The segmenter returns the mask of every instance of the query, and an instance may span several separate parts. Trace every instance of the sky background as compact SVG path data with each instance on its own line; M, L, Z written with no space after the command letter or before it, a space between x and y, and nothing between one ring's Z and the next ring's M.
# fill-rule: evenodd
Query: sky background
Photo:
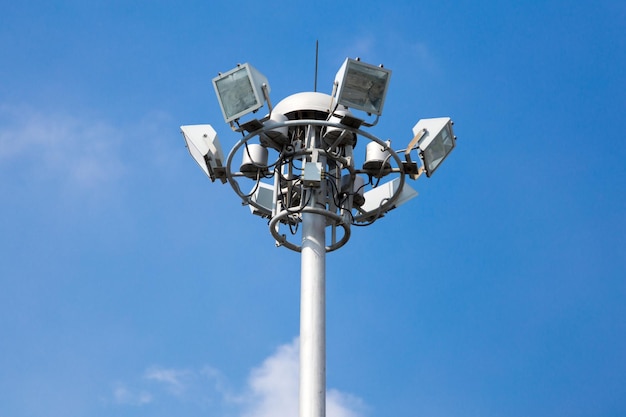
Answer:
M421 118L449 116L454 119L458 146L434 176L410 184L420 195L368 228L354 228L350 243L327 258L327 376L329 417L626 416L626 144L623 131L626 106L626 4L622 1L468 1L318 2L104 1L0 1L0 415L13 417L136 416L287 417L297 415L297 396L300 257L297 253L275 246L265 222L243 207L230 187L209 181L189 156L178 126L210 122L218 132L226 152L237 138L223 121L210 79L242 62L250 62L269 79L273 104L291 94L314 89L315 40L319 40L318 91L330 93L335 74L347 56L393 69L384 115L371 132L402 149L412 137L411 127Z

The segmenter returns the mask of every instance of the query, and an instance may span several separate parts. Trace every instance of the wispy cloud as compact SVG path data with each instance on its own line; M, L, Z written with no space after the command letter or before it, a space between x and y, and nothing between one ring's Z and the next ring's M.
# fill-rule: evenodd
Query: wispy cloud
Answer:
M148 380L164 384L169 392L175 395L179 395L183 394L188 384L188 379L192 376L192 372L187 370L168 369L157 367L153 367L146 371L144 377Z
M143 390L134 392L127 387L121 384L117 384L113 389L113 402L119 405L136 406L140 406L148 404L152 402L153 398L152 394L148 392Z
M297 337L293 342L278 347L276 351L259 365L251 370L243 389L238 392L228 388L228 384L224 377L218 370L208 367L198 370L151 367L145 372L142 379L152 385L150 390L144 388L133 390L118 384L113 391L114 403L127 406L147 405L154 401L162 402L166 396L172 400L196 404L204 409L209 405L219 412L224 409L235 410L227 415L238 415L242 417L292 417L298 414L299 367L299 341ZM366 408L363 400L353 395L332 389L327 392L326 408L328 417L362 417Z
M46 178L74 186L86 188L94 188L119 178L125 169L118 152L121 134L113 126L101 121L84 121L63 112L43 112L27 107L0 105L0 164L12 164L31 177Z

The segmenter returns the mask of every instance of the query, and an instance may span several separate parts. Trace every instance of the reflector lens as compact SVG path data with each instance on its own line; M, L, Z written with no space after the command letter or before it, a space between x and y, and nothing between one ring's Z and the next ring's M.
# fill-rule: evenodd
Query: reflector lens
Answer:
M372 114L381 115L390 78L391 71L384 68L375 66L351 59L347 59L335 78L338 83L337 100L339 104L354 109L360 110Z
M226 119L230 119L242 113L246 113L260 107L252 86L246 66L215 82L216 88L218 92L219 98L222 104Z
M427 175L430 176L437 168L454 147L455 146L449 123L432 142L428 146L423 152L423 157Z

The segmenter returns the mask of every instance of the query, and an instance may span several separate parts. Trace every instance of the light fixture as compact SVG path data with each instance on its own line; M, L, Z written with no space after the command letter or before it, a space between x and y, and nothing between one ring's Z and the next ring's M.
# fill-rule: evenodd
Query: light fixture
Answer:
M270 88L266 77L248 63L245 63L225 73L220 75L212 80L225 121L229 123L247 114L255 111L262 107Z
M385 147L375 142L370 142L366 147L366 158L363 167L364 171L376 178L381 178L391 172L391 165L390 163L391 155L389 151L390 147L390 141L386 141L387 146Z
M323 137L325 144L331 147L339 145L351 144L354 145L357 137L351 132L341 127L327 127ZM341 124L346 117L349 119L352 115L346 108L345 110L338 110L330 117L329 122Z
M366 212L374 212L374 213L396 193L400 185L400 179L396 178L364 193L364 202L360 208L361 211ZM411 187L405 182L398 198L390 209L396 208L418 195L417 191Z
M270 119L265 122L262 127L266 127L267 128L261 136L261 143L267 146L275 147L279 152L283 146L289 143L288 131L288 127L284 126L271 129L274 126L285 122L289 119L284 115L276 112L272 112Z
M430 177L452 150L455 147L456 141L452 128L453 123L449 117L422 119L413 127L413 132L416 136L421 133L421 138L418 143L420 154L424 164L424 168L427 176Z
M354 109L363 111L369 114L381 115L391 75L391 70L364 63L358 60L348 58L337 73L335 79L337 87L336 95L338 104Z
M250 144L245 147L240 168L241 173L246 177L254 179L257 179L263 176L267 175L268 149L260 144Z
M188 150L193 158L206 174L214 182L216 179L220 179L222 183L226 183L225 169L223 165L224 157L216 131L208 124L202 125L188 125L179 127L184 137Z
M268 217L273 212L275 204L274 186L272 185L261 182L258 182L254 191L250 199L252 203L253 202L262 207L264 211L260 210L259 208L252 204L250 204L250 210L252 214L258 215L262 217Z
M364 196L365 180L362 176L354 176L354 181L350 175L344 175L341 179L341 192L348 195L352 195L353 199L353 203L354 207L360 207L364 204L365 200Z

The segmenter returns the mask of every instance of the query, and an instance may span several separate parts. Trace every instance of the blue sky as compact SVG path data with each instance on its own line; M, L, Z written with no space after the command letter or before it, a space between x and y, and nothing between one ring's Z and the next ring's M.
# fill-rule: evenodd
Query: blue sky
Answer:
M412 138L411 128L422 117L452 116L459 145L434 176L411 184L421 195L369 227L354 230L349 244L327 257L328 417L407 416L626 416L626 146L622 135L626 95L626 5L620 1L508 1L282 2L243 1L238 3L187 1L53 1L2 2L0 29L0 413L7 416L171 416L259 417L295 415L297 408L297 342L299 319L299 254L275 247L266 223L242 207L230 187L208 181L189 156L178 126L210 122L227 150L232 133L223 121L210 79L242 62L250 62L270 79L272 102L313 88L315 41L320 44L318 90L330 94L334 75L347 56L393 69L384 115L371 132L402 147Z

